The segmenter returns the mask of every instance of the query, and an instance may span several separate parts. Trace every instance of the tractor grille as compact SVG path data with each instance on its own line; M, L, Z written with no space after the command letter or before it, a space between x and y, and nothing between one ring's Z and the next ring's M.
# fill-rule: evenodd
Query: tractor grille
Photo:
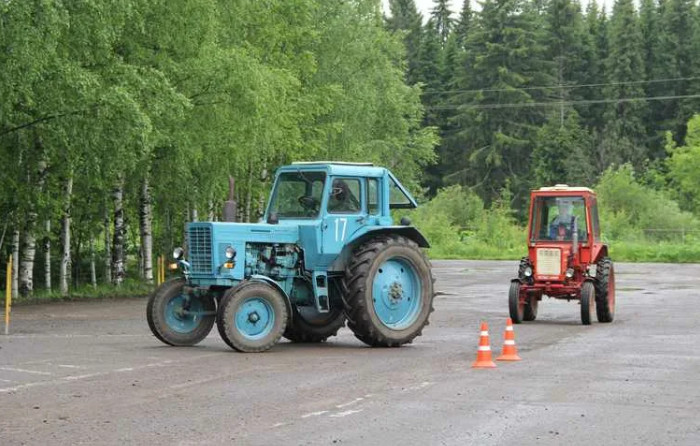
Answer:
M192 273L198 273L211 274L212 270L212 255L211 226L191 226L188 232L189 258Z
M536 273L537 275L558 276L561 274L561 249L551 249L539 248L537 250Z

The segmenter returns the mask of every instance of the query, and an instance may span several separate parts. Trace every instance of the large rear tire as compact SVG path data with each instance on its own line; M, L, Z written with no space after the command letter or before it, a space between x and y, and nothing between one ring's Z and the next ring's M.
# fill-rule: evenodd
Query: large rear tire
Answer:
M596 280L596 306L597 318L599 322L604 323L613 322L615 314L615 279L613 262L607 257L605 257L597 263Z
M525 314L525 304L520 301L520 290L521 284L518 280L513 280L510 285L508 297L509 303L509 311L511 319L514 324L519 324L523 322Z
M184 278L170 279L156 289L150 297L147 306L147 320L149 327L156 338L166 344L174 346L190 346L201 342L210 332L215 321L215 313L216 307L213 297L209 295L194 296L182 292L186 282Z
M326 341L329 337L337 335L338 330L344 326L345 322L345 317L343 309L339 307L333 308L327 313L319 313L314 306L299 306L291 304L292 314L291 323L288 324L283 336L292 342L301 343L317 343Z
M581 310L581 320L583 325L590 325L592 320L592 315L594 310L595 302L595 288L593 283L589 281L585 281L582 287L580 300Z
M218 313L217 328L222 338L229 346L238 351L249 353L266 351L276 344L285 330L288 318L288 313L285 298L280 292L269 285L261 282L244 282L236 287L229 289L222 298Z
M348 326L361 341L371 346L396 347L412 342L414 338L422 334L423 327L428 324L429 315L433 310L433 280L430 264L425 254L415 242L402 236L379 236L362 244L355 249L351 261L346 270L343 282L346 293L345 301Z

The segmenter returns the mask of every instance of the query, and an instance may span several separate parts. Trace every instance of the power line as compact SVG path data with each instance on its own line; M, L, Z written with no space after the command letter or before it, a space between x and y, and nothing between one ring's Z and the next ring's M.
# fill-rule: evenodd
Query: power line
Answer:
M586 104L620 103L627 102L658 101L664 100L683 99L700 98L700 94L694 94L690 95L657 96L653 97L640 97L612 99L588 100L564 101L542 102L520 103L503 103L489 104L467 105L437 106L425 108L429 110L450 110L489 109L516 108L541 107L559 107L567 105Z
M434 95L460 93L500 92L539 90L545 90L549 89L560 90L571 90L581 88L604 86L627 85L658 83L677 82L695 80L700 80L700 76L689 77L643 80L618 82L583 84L563 85L539 86L524 87L504 88L471 89L457 90L441 90L425 91L421 93L424 95Z

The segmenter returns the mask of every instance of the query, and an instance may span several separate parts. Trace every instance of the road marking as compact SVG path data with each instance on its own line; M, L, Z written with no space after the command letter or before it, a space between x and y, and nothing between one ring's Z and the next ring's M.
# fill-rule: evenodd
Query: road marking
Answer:
M66 368L70 368L74 369L85 368L82 366L72 365L64 364L59 364L58 367Z
M284 426L290 424L286 422L279 422L281 423L277 423L272 426L272 428L274 428Z
M25 369L8 367L0 367L0 370L25 373L32 374L49 376L53 373L38 371Z
M347 403L341 404L336 406L336 408L342 408L355 404L365 399L361 397L360 398L356 398L356 399Z
M127 372L132 371L135 369L132 367L128 367L124 368L116 369L115 372L119 373L123 372Z
M63 380L67 381L71 381L84 379L103 375L107 373L92 373L90 374L79 375L73 376L69 376L62 378Z
M83 375L69 376L58 379L43 381L32 382L9 387L0 388L0 393L7 393L39 386L67 384L67 383L93 377L106 376L118 372L119 368L113 370ZM213 353L201 355L181 361L168 360L157 363L150 363L142 366L132 367L133 371L139 370L147 368L162 367L170 365L174 363L184 363L190 361L196 361L206 357L215 356L219 355ZM43 374L47 372L38 372Z
M318 416L328 413L330 411L324 410L322 411L314 412L305 414L300 417L304 419L306 418Z
M363 409L358 409L360 410L350 410L330 415L330 417L335 418L339 418L354 414L359 413L363 411Z
M0 379L1 383L2 382L10 383L14 381L4 379Z

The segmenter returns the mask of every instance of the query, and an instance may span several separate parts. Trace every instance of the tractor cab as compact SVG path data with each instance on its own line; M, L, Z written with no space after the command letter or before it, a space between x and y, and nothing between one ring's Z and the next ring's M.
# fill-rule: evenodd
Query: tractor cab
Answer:
M553 187L543 187L531 192L528 232L528 256L521 260L518 271L518 278L512 281L509 299L511 317L516 323L536 319L538 302L545 296L559 299L582 300L582 322L589 325L591 308L596 307L599 322L611 322L614 314L614 274L612 262L608 257L608 248L601 240L596 195L594 191L585 187L570 187L566 185L557 185Z
M596 197L593 190L583 187L570 187L563 184L552 187L544 187L531 192L530 217L528 228L529 245L528 249L529 259L538 264L538 268L532 272L539 278L550 281L564 282L576 275L584 275L593 258L598 257L604 247L601 243Z

